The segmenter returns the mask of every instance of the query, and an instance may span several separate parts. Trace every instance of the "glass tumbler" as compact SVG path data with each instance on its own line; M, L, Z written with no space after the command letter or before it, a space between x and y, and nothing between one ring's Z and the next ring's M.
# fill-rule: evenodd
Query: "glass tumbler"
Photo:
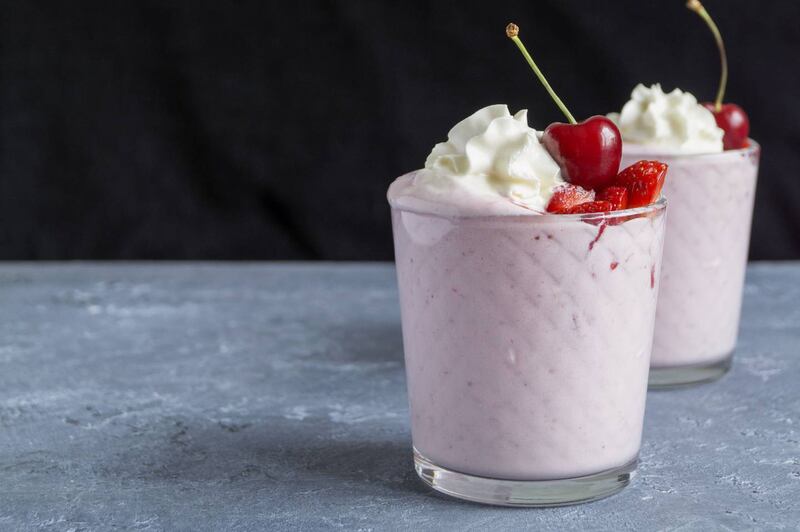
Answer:
M665 200L647 207L599 214L453 217L392 207L392 216L415 466L419 476L434 489L465 500L508 506L553 506L588 501L611 495L627 485L635 471L641 439L665 226Z

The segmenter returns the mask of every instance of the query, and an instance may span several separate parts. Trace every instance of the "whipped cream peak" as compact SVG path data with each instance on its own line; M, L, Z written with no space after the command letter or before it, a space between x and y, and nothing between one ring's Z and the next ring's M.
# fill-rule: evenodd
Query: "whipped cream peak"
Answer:
M639 84L633 90L630 101L625 104L620 113L612 113L608 115L618 126L625 143L641 145L668 154L697 154L722 152L724 131L718 127L712 113L700 104L692 94L676 89L669 93L663 91L660 84L655 84L649 87Z
M416 173L412 193L430 202L456 204L468 197L473 206L482 202L485 214L504 214L531 211L544 212L554 189L564 183L558 166L540 141L540 134L528 126L526 109L512 115L506 105L492 105L479 110L455 125L449 132L447 141L437 144L426 159L425 170Z

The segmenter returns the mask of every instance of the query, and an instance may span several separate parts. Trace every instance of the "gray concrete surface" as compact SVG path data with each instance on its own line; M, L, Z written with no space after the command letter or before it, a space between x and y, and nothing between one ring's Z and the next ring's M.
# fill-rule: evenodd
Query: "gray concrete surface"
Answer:
M796 530L800 521L800 264L756 265L749 270L740 345L732 373L717 383L688 390L650 393L640 473L633 485L615 497L588 505L541 510L491 508L451 500L424 487L412 471L399 316L393 267L386 265L279 264L187 265L4 264L0 271L0 530L307 530L316 529L383 530L591 529L602 530Z

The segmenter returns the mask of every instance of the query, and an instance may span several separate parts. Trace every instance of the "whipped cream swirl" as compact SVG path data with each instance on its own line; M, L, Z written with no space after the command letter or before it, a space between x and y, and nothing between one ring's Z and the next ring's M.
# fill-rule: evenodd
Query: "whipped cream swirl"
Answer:
M471 214L529 214L533 211L543 212L556 187L564 183L558 166L540 142L540 134L528 126L526 109L511 115L506 105L493 105L479 110L453 127L448 135L448 140L436 145L426 160L425 169L416 173L411 187L403 195L413 195L430 203L449 204L462 214L469 210Z
M690 154L717 153L723 151L723 130L718 127L712 112L700 105L692 94L676 89L666 95L658 83L649 87L640 84L632 91L631 100L624 105L621 113L612 113L608 115L618 126L626 144L640 145L663 154Z

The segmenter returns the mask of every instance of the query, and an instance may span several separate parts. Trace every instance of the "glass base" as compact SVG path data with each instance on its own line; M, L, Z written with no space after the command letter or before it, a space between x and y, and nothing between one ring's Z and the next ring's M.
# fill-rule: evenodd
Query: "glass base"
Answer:
M676 388L690 386L710 382L718 379L728 372L732 364L732 353L722 360L711 364L692 365L675 367L652 368L650 369L648 386L650 390L659 390Z
M613 495L627 486L635 474L638 459L633 460L623 466L588 476L566 479L533 481L501 480L469 475L452 471L438 466L427 459L414 448L414 459L416 472L423 481L434 489L450 496L469 501L493 505L519 507L544 507L563 506L593 501Z

